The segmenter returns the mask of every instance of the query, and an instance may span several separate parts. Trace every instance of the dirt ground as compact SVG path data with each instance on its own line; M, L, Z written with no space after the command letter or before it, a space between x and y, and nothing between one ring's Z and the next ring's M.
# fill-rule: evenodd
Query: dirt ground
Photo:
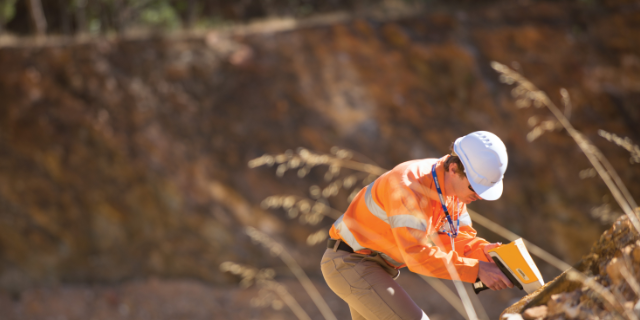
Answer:
M254 286L245 289L238 286L225 287L208 285L194 280L168 280L151 278L146 280L132 281L115 285L65 285L56 287L29 289L18 295L0 291L0 308L3 320L141 320L152 319L157 320L244 319L298 319L289 308L278 301L274 303L270 296ZM425 282L416 275L405 271L398 280L414 299L419 306L434 320L455 319L464 319L445 299L440 296ZM494 292L484 291L480 297L490 319L496 319L502 310L511 302L514 292ZM308 314L311 319L322 319L322 316L302 287L295 279L280 281ZM321 279L315 279L314 283L338 319L350 319L348 306L328 289ZM262 306L256 302L262 300ZM451 283L446 284L453 289Z

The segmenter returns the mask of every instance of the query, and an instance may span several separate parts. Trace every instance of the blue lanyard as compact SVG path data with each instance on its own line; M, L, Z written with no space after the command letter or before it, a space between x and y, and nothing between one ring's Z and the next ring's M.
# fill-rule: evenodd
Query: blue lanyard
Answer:
M442 207L448 221L450 230L451 231L450 233L445 231L447 235L448 235L452 238L456 238L458 234L459 228L459 218L457 221L457 225L455 231L453 227L453 222L451 217L445 204L445 203L441 189L439 185L438 179L436 173L436 165L435 163L432 167L432 174L439 197Z

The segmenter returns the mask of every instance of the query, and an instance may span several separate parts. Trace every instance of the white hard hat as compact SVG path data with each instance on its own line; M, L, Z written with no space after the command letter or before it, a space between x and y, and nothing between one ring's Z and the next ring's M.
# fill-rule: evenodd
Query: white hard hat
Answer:
M503 177L507 167L508 162L508 158L505 146L501 139L491 132L483 131L477 131L459 138L454 143L454 151L459 157L464 167L468 179L472 187L481 198L487 200L495 200L501 197L503 189Z

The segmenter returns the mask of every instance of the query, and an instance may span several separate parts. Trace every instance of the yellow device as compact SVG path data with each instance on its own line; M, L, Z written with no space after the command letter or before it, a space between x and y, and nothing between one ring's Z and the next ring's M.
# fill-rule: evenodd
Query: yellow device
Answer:
M488 251L495 263L516 287L527 292L528 294L533 292L545 284L537 267L526 248L522 239L518 239L508 244L503 245ZM484 290L489 289L485 284L478 280L473 286L476 294Z

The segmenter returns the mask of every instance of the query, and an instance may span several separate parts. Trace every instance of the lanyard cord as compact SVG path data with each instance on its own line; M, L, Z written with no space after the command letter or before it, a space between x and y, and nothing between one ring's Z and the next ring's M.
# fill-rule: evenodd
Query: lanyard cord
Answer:
M446 206L440 186L438 180L436 172L436 163L432 167L432 174L439 197L441 205L446 216L446 218L449 224L449 228L451 232L444 232L450 237L451 241L452 250L455 250L454 245L454 238L456 238L458 234L459 228L459 224L460 222L458 217L457 221L457 225L454 231L453 222L451 217Z

